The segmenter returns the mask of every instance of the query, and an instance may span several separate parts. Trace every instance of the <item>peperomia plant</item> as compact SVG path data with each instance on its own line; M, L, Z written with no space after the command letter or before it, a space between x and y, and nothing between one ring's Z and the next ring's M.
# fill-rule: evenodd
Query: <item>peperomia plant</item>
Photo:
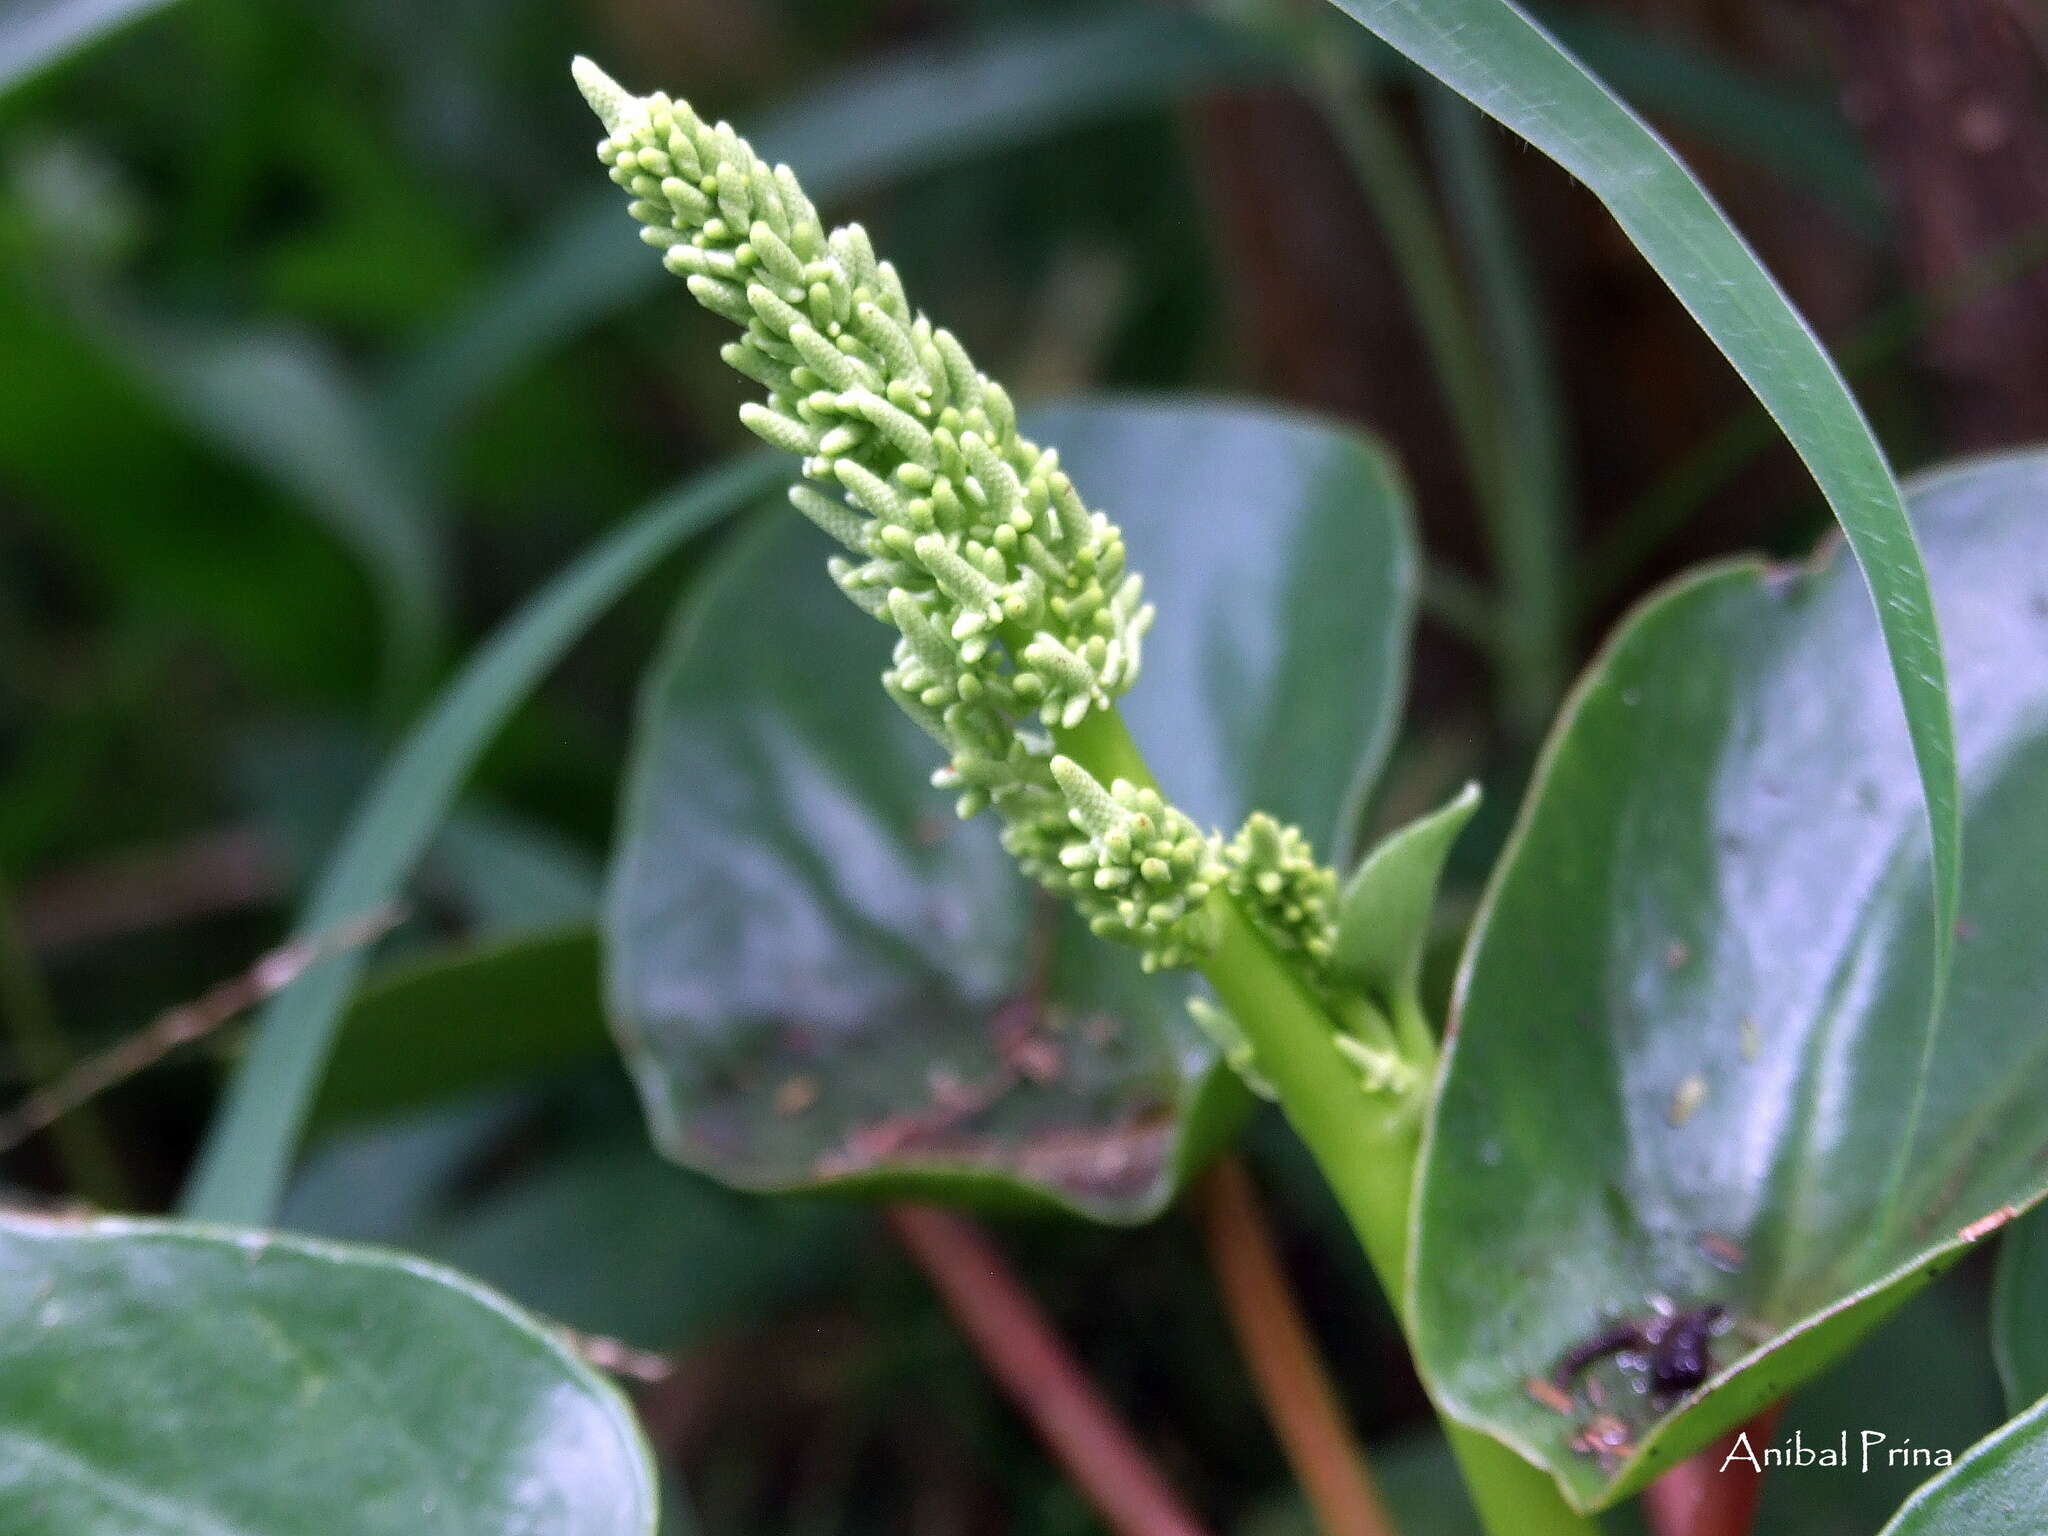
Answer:
M934 782L958 791L961 816L992 808L1004 821L1003 845L1033 879L1074 904L1094 935L1136 945L1145 968L1199 967L1217 996L1197 1014L1284 1108L1322 1163L1391 1295L1400 1296L1407 1257L1408 1198L1425 1086L1434 1081L1435 1044L1415 1009L1373 997L1334 965L1340 945L1336 875L1317 864L1300 831L1256 810L1232 839L1204 830L1163 796L1113 702L1136 680L1143 636L1153 620L1117 527L1087 507L1055 457L1021 435L1007 393L976 369L956 339L910 309L893 267L877 259L858 224L827 234L788 168L766 166L727 125L705 126L684 102L630 96L584 59L576 78L609 132L598 150L664 261L706 307L745 328L723 357L770 392L741 416L769 444L800 454L806 479L789 500L849 553L833 557L832 575L851 599L899 632L884 687L951 758ZM1529 1518L1530 1479L1485 1442L1466 1441L1482 1503ZM1351 905L1370 922L1370 895L1353 892Z
M395 1097L356 1064L415 1046L421 1017L449 1028L410 1091L528 1076L590 1045L498 1027L530 987L567 1015L598 982L655 1144L672 1160L749 1191L827 1190L1136 1223L1158 1216L1210 1165L1203 1202L1233 1200L1226 1151L1266 1099L1307 1146L1379 1280L1489 1536L1581 1536L1664 1475L1728 1474L1730 1432L1758 1458L1776 1406L2048 1190L2048 961L2035 937L2048 891L2047 453L2017 450L1896 482L1828 357L1690 175L1624 106L1503 0L1338 0L1337 7L1586 181L1744 376L1813 471L1849 546L1799 566L1733 562L1678 581L1626 617L1560 710L1476 915L1446 922L1437 887L1480 798L1474 786L1364 842L1400 699L1419 582L1405 486L1371 437L1308 415L1210 399L1093 399L1025 410L912 300L859 223L829 228L794 172L676 98L633 95L581 58L574 77L605 130L598 152L661 264L735 331L719 355L756 390L737 415L767 446L617 533L481 651L394 759L313 896L309 940L392 900L506 712L615 594L690 533L786 488L715 557L648 672L597 944L579 930L452 975L475 1018L458 1030L446 973L367 999L321 1092L359 956L299 949L199 1164L180 1223L0 1213L0 1525L28 1536L98 1530L653 1532L656 1479L627 1405L554 1329L434 1264L268 1232L302 1125ZM1903 1536L2036 1533L2048 1525L2048 1230L2036 1218L2008 1239L1996 1322L2011 1421L1928 1480L1885 1529ZM1356 105L1358 39L1260 9L1259 72L1301 74L1370 181L1388 170ZM1323 1464L1302 1473L1329 1532L1375 1529L1370 1494ZM1471 478L1503 527L1523 505L1512 429ZM1119 1531L1188 1530L1154 1489L1099 1504ZM1469 172L1485 147L1447 95L1427 107ZM1657 1505L1659 1536L1747 1530L1740 1512L1691 1523ZM1559 529L1522 529L1524 566L1541 571ZM1424 979L1449 930L1459 949L1451 988ZM1201 72L1246 61L1203 33ZM1514 625L1557 625L1511 592ZM891 1208L915 1247L931 1214ZM1253 1273L1238 1320L1274 1290ZM1555 704L1537 677L1515 708Z
M1232 839L1204 830L1164 797L1117 711L1152 621L1118 529L1084 503L1056 457L1020 434L1008 395L909 303L858 225L827 234L792 176L668 97L633 98L584 60L577 79L609 132L598 150L666 264L705 306L744 328L723 356L769 393L740 412L757 436L803 459L794 506L846 550L830 563L841 590L898 634L884 687L950 758L933 782L958 793L962 818L992 808L1020 867L1079 911L1093 934L1138 946L1144 967L1196 967L1216 993L1193 1008L1247 1081L1278 1100L1323 1167L1437 1383L1477 1506L1494 1531L1574 1530L1580 1517L1467 1424L1482 1425L1554 1475L1572 1505L1587 1509L1626 1493L1820 1368L1922 1280L2037 1194L2027 1173L1968 1148L1953 1167L1922 1168L1913 1153L1975 1102L1948 1087L1948 1061L1983 1057L1953 1020L1944 1053L1917 1060L1945 943L1887 989L1898 1002L1801 1000L1780 966L1771 991L1728 1018L1731 966L1754 974L1758 944L1739 940L1747 899L1687 900L1699 847L1729 874L1758 861L1771 931L1832 987L1842 965L1819 935L1799 936L1777 884L1884 882L1855 907L1862 945L1887 911L1924 913L1929 892L1909 822L1885 840L1819 816L1801 781L1836 754L1863 765L1857 804L1868 819L1917 806L1911 779L1887 801L1882 763L1912 763L1884 690L1835 694L1862 725L1767 700L1759 689L1803 686L1802 636L1835 664L1881 640L1845 575L1742 574L1710 631L1664 641L1690 590L1639 618L1573 706L1474 946L1459 1000L1467 1031L1440 1090L1419 1216L1409 1210L1423 1108L1439 1083L1435 1042L1413 994L1415 936L1441 849L1469 802L1410 830L1340 890L1297 829L1256 810ZM1872 1093L1874 1158L1838 1109L1814 1139L1814 1042L1848 1036L1858 1015L1899 1080ZM1923 496L1923 539L2000 547L1983 529L2028 505L2026 464L1963 472L1965 512ZM1618 1085L1610 1117L1576 1101L1516 1094L1533 1069ZM629 1040L660 1124L678 1122L657 1029ZM1739 1175L1698 1175L1729 1142L1748 1150ZM1773 1209L1773 1187L1838 1214L1832 1231L1807 1210ZM1712 974L1705 1014L1687 1015L1687 978ZM1916 948L1902 931L1884 947L1889 970ZM1625 836L1628 863L1603 863L1603 839ZM1644 648L1668 648L1673 675L1652 672ZM2001 1020L1982 1045L2023 1047ZM1605 1026L1601 999L1614 984L1620 1016ZM1842 909L1819 902L1813 916L1828 932ZM2037 720L2009 684L2001 706ZM1958 651L1975 676L1974 624Z

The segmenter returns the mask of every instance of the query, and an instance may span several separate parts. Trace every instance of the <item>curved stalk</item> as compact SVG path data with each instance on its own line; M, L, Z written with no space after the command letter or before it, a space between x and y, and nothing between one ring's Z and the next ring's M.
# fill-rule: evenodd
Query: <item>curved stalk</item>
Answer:
M1117 1536L1203 1536L1203 1530L1123 1423L1085 1377L1033 1298L1024 1290L985 1233L965 1217L929 1206L891 1205L885 1215L893 1233L926 1274L976 1350L1080 1490Z
M1434 1079L1434 1042L1410 1020L1397 1036L1408 1050L1427 1046L1427 1058L1407 1056L1421 1086L1409 1097L1361 1092L1355 1067L1338 1048L1336 1024L1224 891L1209 898L1221 939L1199 967L1251 1044L1258 1070L1272 1086L1291 1125L1311 1152L1358 1237L1399 1319L1408 1324L1406 1284L1411 1198L1420 1144L1422 1096ZM1475 1505L1490 1536L1597 1536L1598 1525L1568 1507L1551 1479L1495 1440L1446 1419L1442 1421ZM1092 713L1076 728L1058 733L1060 749L1105 782L1117 776L1148 787L1157 784L1116 709Z
M1271 1423L1324 1536L1394 1536L1395 1527L1381 1503L1364 1456L1279 1263L1274 1242L1251 1179L1241 1159L1226 1155L1210 1167L1198 1186L1201 1230L1232 1328L1261 1395Z

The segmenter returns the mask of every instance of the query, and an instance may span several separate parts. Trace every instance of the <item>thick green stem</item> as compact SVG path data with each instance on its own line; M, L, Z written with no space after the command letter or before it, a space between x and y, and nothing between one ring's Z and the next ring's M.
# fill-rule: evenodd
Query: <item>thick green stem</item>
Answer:
M1316 1159L1405 1328L1410 1204L1420 1144L1421 1095L1367 1094L1360 1088L1357 1068L1337 1049L1335 1022L1225 893L1210 898L1222 938L1200 968L1252 1046L1258 1069L1272 1085L1291 1124ZM1493 1439L1444 1421L1475 1506L1492 1536L1597 1536L1598 1525L1568 1508L1551 1479ZM1097 710L1072 730L1057 733L1059 748L1104 782L1120 777L1140 786L1157 785L1117 711ZM1391 1028L1424 1085L1433 1079L1435 1041L1418 1014L1396 1018Z

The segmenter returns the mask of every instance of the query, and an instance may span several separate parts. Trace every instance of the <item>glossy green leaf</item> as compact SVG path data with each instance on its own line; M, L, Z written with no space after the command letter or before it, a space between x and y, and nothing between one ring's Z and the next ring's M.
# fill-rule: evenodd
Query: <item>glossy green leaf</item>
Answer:
M1255 77L1273 66L1231 29L1186 12L1148 5L996 30L972 42L917 48L805 91L800 101L745 128L762 157L798 167L808 192L821 206L839 202L879 182L956 163L1000 147L1162 102L1201 85ZM617 192L610 188L581 198L447 329L406 362L393 382L393 420L429 446L505 378L592 325L674 285L618 214Z
M1185 1015L1186 977L1144 978L1130 952L1094 941L1032 896L983 819L962 824L928 781L935 749L880 691L890 635L832 590L820 537L792 513L756 531L688 612L648 680L605 926L612 1010L659 1145L677 1160L748 1188L847 1186L1053 1203L1102 1219L1138 1219L1158 1209L1213 1128L1206 1113L1241 1101ZM1057 448L1084 495L1118 519L1160 615L1124 714L1176 799L1201 821L1230 827L1256 804L1302 824L1323 848L1340 846L1365 773L1378 763L1400 695L1413 572L1402 491L1377 447L1353 433L1267 409L1164 402L1094 404L1038 413L1028 429Z
M764 454L733 462L644 510L551 582L481 648L415 728L370 789L307 904L296 931L307 938L322 935L395 901L450 809L465 779L504 723L570 647L620 595L687 539L757 497L777 481L784 466ZM259 1017L254 1044L239 1066L222 1111L215 1118L184 1201L185 1214L230 1222L264 1222L275 1208L351 989L363 970L364 957L351 951L320 962L269 1003Z
M373 1120L489 1087L513 1086L599 1055L610 1048L602 1009L596 936L589 927L577 926L519 936L394 967L376 977L351 1001L313 1112L313 1124L323 1129Z
M61 62L114 30L166 6L172 0L14 0L0 19L0 92L4 92L32 76Z
M0 1526L14 1536L316 1536L489 1532L497 1536L652 1536L657 1513L651 1461L626 1403L534 1321L459 1274L400 1255L260 1233L152 1221L51 1219L0 1213Z
M1916 481L1912 499L1952 640L1972 857L1952 993L1916 1127L1912 1114L1935 958L1924 920L1930 878L1912 752L1885 681L1886 653L1853 568L1837 554L1806 571L1737 563L1681 582L1641 608L1579 685L1484 905L1460 976L1452 1045L1420 1186L1414 1302L1418 1353L1448 1409L1548 1466L1580 1504L1603 1504L1792 1388L2048 1183L2048 1054L2036 1025L2048 1003L2048 952L2037 941L2048 882L2048 510L2048 453L1975 461ZM1633 1447L1602 1459L1571 1448L1580 1425L1530 1393L1576 1346L1614 1323L1648 1318L1656 1299L1726 1306L1735 1328L1715 1346L1724 1373L1669 1417L1604 1365L1590 1370Z
M1479 806L1482 795L1477 784L1469 784L1445 805L1390 834L1365 857L1345 887L1339 910L1335 964L1382 999L1414 999L1430 931L1430 921L1445 862L1453 844Z
M1972 1448L1956 1465L1933 1479L1908 1501L1879 1536L2037 1536L2048 1524L2048 1397Z
M2010 1411L2016 1412L2048 1392L2048 1210L2036 1210L2014 1225L2002 1239L1994 1306L1994 1345Z
M1907 1087L1909 1121L1917 1117L1938 1042L1941 980L1948 972L1961 880L1960 798L1954 721L1941 641L1924 563L1885 456L1836 367L1796 310L1705 190L1654 132L1510 0L1330 0L1333 4L1551 158L1593 192L1774 417L1824 493L1864 573L1877 613L1916 760L1931 842L1935 986L1924 1025L1919 1075Z

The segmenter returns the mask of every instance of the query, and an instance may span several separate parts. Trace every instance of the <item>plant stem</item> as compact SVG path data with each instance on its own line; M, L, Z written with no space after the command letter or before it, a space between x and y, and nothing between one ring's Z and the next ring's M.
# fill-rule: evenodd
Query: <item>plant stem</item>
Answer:
M1336 1026L1290 966L1283 962L1228 895L1220 892L1210 898L1221 940L1200 968L1251 1045L1258 1069L1274 1088L1287 1118L1315 1159L1358 1237L1398 1317L1407 1325L1406 1278L1410 1208L1420 1142L1420 1096L1364 1093L1356 1070L1335 1044ZM1445 1419L1444 1426L1475 1504L1491 1536L1595 1536L1599 1527L1567 1506L1550 1478L1496 1441ZM1120 776L1139 786L1156 784L1118 712L1095 710L1075 729L1055 733L1060 748L1104 783ZM1410 1061L1425 1085L1434 1078L1434 1043L1410 1024L1396 1035L1400 1041L1427 1045L1428 1055Z
M1302 44L1307 89L1354 173L1388 249L1463 452L1469 478L1482 505L1497 502L1499 473L1494 394L1481 336L1459 284L1453 251L1410 157L1342 41L1310 39Z
M1269 1418L1325 1536L1393 1536L1394 1526L1379 1501L1364 1457L1279 1263L1272 1235L1249 1175L1240 1158L1225 1155L1209 1167L1198 1187L1201 1229L1235 1335L1258 1386Z
M1722 1469L1742 1432L1757 1440L1768 1439L1782 1409L1780 1404L1769 1409L1665 1474L1644 1492L1644 1509L1655 1536L1750 1536L1763 1490L1761 1470L1746 1459Z
M1478 112L1445 88L1432 84L1422 90L1426 120L1448 195L1448 206L1471 264L1489 357L1495 361L1497 393L1497 500L1491 531L1507 597L1502 648L1513 722L1531 740L1545 730L1565 681L1571 606L1567 570L1570 492L1561 393L1537 295L1488 135L1494 131Z
M890 1228L930 1280L983 1360L1108 1526L1120 1536L1201 1536L1202 1530L1132 1434L1087 1379L1033 1298L1026 1292L984 1231L965 1217L931 1207L899 1204L884 1209Z
M1486 652L1497 668L1506 717L1526 740L1540 735L1563 685L1569 604L1562 559L1563 480L1557 415L1525 271L1474 118L1464 139L1452 142L1455 199L1475 260L1486 325L1481 326L1459 281L1456 254L1422 177L1343 40L1310 38L1300 44L1308 91L1349 163L1382 233L1459 441L1504 593L1497 643ZM1444 91L1444 110L1466 111ZM1499 359L1500 378L1488 359Z
M31 1097L45 1085L61 1078L71 1065L71 1056L56 1022L54 1010L24 934L9 886L0 880L0 1006ZM101 1206L116 1209L128 1203L126 1180L106 1129L96 1115L85 1111L60 1119L50 1128L56 1153L71 1190Z
M1494 596L1478 581L1435 560L1422 566L1417 597L1421 616L1442 626L1491 662L1497 662L1501 644Z

